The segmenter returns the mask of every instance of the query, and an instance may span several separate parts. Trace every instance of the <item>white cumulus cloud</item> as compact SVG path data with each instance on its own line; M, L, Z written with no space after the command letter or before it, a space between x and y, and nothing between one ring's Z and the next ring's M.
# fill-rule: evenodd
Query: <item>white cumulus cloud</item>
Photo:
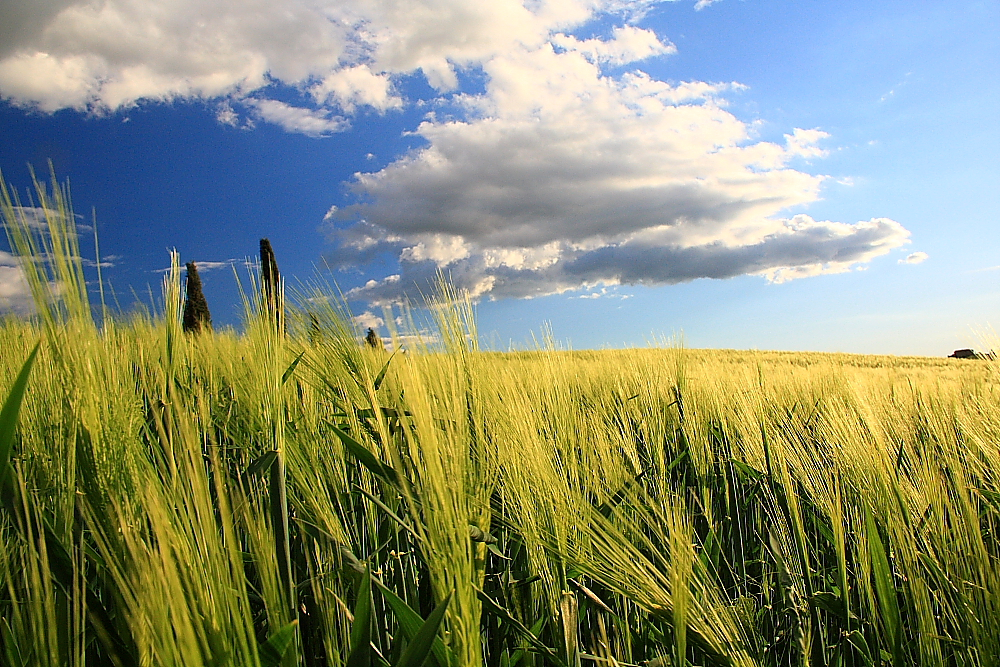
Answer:
M377 316L370 311L366 311L352 318L355 325L364 330L369 328L377 330L377 329L385 324L383 318Z
M381 111L402 106L402 99L392 93L392 86L388 75L374 73L367 65L358 65L330 73L319 83L310 88L310 92L318 102L333 102L348 113L353 112L358 105L366 105Z
M371 281L348 295L384 303L423 291L441 268L476 297L530 297L603 284L667 284L696 279L758 274L773 282L849 270L906 243L910 233L894 220L880 218L852 223L816 220L806 215L787 216L784 211L817 200L824 178L790 168L791 160L824 156L817 143L829 136L820 129L794 129L783 145L753 140L747 126L725 109L724 95L739 85L698 82L667 84L637 71L616 77L603 74L597 61L579 49L562 51L547 44L500 55L483 65L488 78L485 94L463 99L473 115L463 120L428 118L416 131L428 144L375 172L357 174L352 185L361 202L331 211L328 222L338 264L349 263L353 249L364 262L378 255L395 255L403 270L390 281Z
M70 108L101 113L129 107L143 100L168 101L183 98L242 98L277 81L312 94L320 104L332 104L348 112L363 104L382 111L399 106L401 99L392 92L391 76L421 71L434 88L447 91L457 86L456 68L472 67L515 48L540 46L555 32L574 28L605 11L638 14L658 0L491 0L382 0L156 0L14 0L0 4L0 98L47 111ZM593 43L594 54L605 58L646 57L666 47L647 31L624 27L608 46ZM223 111L219 121L231 124L233 117Z
M791 155L795 155L806 158L817 157L821 158L828 156L828 151L819 147L817 144L822 140L830 137L830 135L822 130L816 129L807 130L799 128L795 128L792 135L784 135L786 143L786 152Z
M239 125L239 115L235 112L230 103L226 102L219 106L216 113L216 119L220 124L227 125L231 127L235 127Z
M29 285L16 257L0 249L0 315L7 314L28 314L34 312L34 306Z
M314 137L322 137L334 133L343 131L349 127L348 121L341 117L332 115L332 111L324 110L316 110L293 106L280 101L267 99L247 100L254 108L261 119L279 125L287 131L300 133Z
M660 55L676 54L676 47L668 42L664 44L652 30L637 28L633 26L618 26L613 29L613 38L609 40L591 39L579 40L571 35L558 34L553 37L552 43L566 50L580 52L593 61L621 65Z

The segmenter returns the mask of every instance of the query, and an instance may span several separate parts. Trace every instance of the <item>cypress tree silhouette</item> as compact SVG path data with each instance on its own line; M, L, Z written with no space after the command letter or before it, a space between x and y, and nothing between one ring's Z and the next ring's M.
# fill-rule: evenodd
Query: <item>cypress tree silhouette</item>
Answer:
M277 331L284 332L283 311L283 302L280 284L280 276L274 253L268 238L261 238L260 243L263 306L268 312L272 313L275 320Z
M381 339L372 328L369 328L366 335L365 340L368 346L374 349L379 350L385 350Z
M186 266L187 271L186 286L186 296L183 314L183 332L197 334L204 330L208 330L212 328L210 311L202 291L201 281L195 262L187 262Z

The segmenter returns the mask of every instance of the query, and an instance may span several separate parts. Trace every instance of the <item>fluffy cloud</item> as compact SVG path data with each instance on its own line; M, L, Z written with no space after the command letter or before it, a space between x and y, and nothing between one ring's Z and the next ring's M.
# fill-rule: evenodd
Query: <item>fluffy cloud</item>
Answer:
M615 65L620 65L637 61L659 55L666 55L676 53L676 47L670 43L663 43L653 31L629 26L614 27L612 40L589 39L579 40L571 35L559 34L554 36L552 42L563 49L571 51L577 51L587 56L592 61L609 63Z
M27 314L35 311L28 283L16 257L4 251L0 251L0 314L14 313L19 314Z
M20 103L34 104L44 110L67 108L117 109L143 99L168 100L180 97L213 97L260 88L271 78L293 82L336 68L348 38L343 26L310 3L255 0L167 0L155 3L126 0L99 2L76 1L49 3L48 12L23 12L17 37L6 44L0 64L0 94Z
M475 66L511 49L541 46L554 31L577 27L602 11L640 11L656 0L540 0L528 4L520 0L382 0L160 0L152 3L139 0L13 0L0 8L0 97L47 111L68 108L101 112L130 106L141 100L231 97L238 99L277 80L313 94L319 104L335 104L348 113L360 104L384 111L400 104L391 87L390 76L421 71L439 91L456 87L456 67ZM644 30L624 29L611 51L637 49L649 55L665 47ZM232 116L222 113L223 122L232 122Z
M370 311L366 311L352 318L354 323L358 328L364 330L369 329L378 329L384 325L384 321L383 318L376 316Z
M425 292L440 269L475 296L532 297L601 284L668 284L697 279L759 274L774 282L849 270L906 243L910 234L897 222L883 218L849 224L781 213L816 200L824 178L790 168L792 159L822 157L825 131L796 129L780 144L753 140L746 125L726 110L723 95L740 86L692 82L670 85L635 71L616 78L602 72L598 59L582 48L561 50L548 44L497 56L483 66L489 80L484 94L462 100L471 113L467 120L426 120L416 131L428 144L377 172L357 174L352 185L361 203L331 211L328 217L340 264L348 261L353 248L367 261L379 254L395 253L403 270L386 281L371 281L348 296L383 303Z
M216 114L216 120L221 124L235 127L239 125L239 116L232 107L230 103L227 102L220 105Z
M456 285L469 291L474 297L527 298L600 285L636 284L653 285L675 284L702 278L724 279L749 274L760 275L775 283L816 275L843 272L887 253L908 240L909 232L898 223L885 218L850 224L814 220L808 216L800 215L779 222L779 229L755 243L742 245L728 245L718 242L690 246L651 243L635 238L590 249L576 249L567 243L556 250L552 261L528 265L518 262L491 261L488 253L475 254L446 266L443 271ZM416 299L430 291L441 267L430 261L404 263L404 274L391 276L383 281L372 280L348 293L347 297L376 303L393 303L405 298Z
M668 225L685 224L687 241L695 234L711 239L757 233L736 223L815 199L822 178L783 168L791 153L776 144L740 145L748 139L746 127L713 100L720 87L669 86L640 75L628 75L621 80L601 76L598 68L578 52L556 53L548 46L535 51L497 58L485 67L491 78L487 94L477 100L481 117L473 121L425 122L416 131L429 142L429 147L399 160L380 172L358 175L353 188L372 202L338 210L337 217L363 217L367 222L397 234L450 234L485 246L532 247L554 241L591 242ZM694 104L677 104L674 100L694 98Z
M345 130L349 125L348 121L341 117L333 116L330 111L316 110L293 106L276 100L265 99L257 100L247 100L255 109L260 118L283 127L286 131L300 133L314 137L320 137Z
M320 82L310 88L310 92L318 102L333 102L348 113L353 112L358 105L366 105L381 111L402 106L402 99L391 92L391 83L388 75L374 73L367 65L358 65L331 73Z
M818 129L806 130L799 128L795 128L792 135L784 135L786 143L786 151L789 155L793 155L806 158L816 157L820 158L828 156L828 151L819 147L818 144L823 139L829 138L829 134Z

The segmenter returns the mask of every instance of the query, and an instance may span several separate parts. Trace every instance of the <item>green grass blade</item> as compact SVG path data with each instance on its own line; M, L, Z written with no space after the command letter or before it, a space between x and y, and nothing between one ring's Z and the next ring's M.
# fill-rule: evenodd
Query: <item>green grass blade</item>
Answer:
M860 657L866 667L872 667L874 664L870 650L863 634L858 629L845 634L845 639Z
M882 620L890 642L894 666L898 667L902 665L902 633L900 612L892 573L885 548L879 534L875 520L869 507L865 503L865 529L871 561L876 593L882 612Z
M395 469L388 465L383 463L360 443L336 426L331 426L334 432L340 439L348 452L373 474L394 486L399 486L399 476Z
M839 619L846 625L849 621L849 616L844 604L844 600L842 596L832 592L826 591L822 591L814 594L811 600L815 605L826 612L835 616Z
M395 616L400 630L408 641L412 641L424 623L424 619L401 598L376 579L374 582L379 589L385 601L389 606ZM432 642L432 650L438 667L447 667L456 663L456 659L450 648L439 637L435 636Z
M371 567L369 563L364 576L358 584L357 600L354 611L354 618L350 631L350 652L345 667L370 667L372 663L371 636L372 624L372 582Z
M729 460L739 471L749 479L753 480L757 480L766 476L765 473L755 469L743 462L733 458Z
M284 385L292 374L304 356L306 351L302 351L296 358L288 367L284 372L281 380L281 384Z
M26 667L27 661L22 657L18 641L6 618L0 618L0 636L3 640L4 653L6 657L6 664L16 667Z
M422 541L421 536L405 521L401 518L379 499L374 495L358 485L354 485L353 489L357 492L363 495L391 519L403 528L418 542Z
M282 454L278 452L270 466L269 489L269 508L275 542L278 571L281 578L281 584L288 610L289 617L294 621L298 611L297 590L295 585L291 563L289 522L286 486L286 474ZM295 664L296 660L292 657L286 659L284 664Z
M567 667L565 663L555 650L547 646L542 642L522 623L515 618L510 612L478 588L476 593L483 604L483 610L493 615L510 626L526 639L531 646L545 655L548 660L561 667Z
M374 388L377 392L381 385L384 380L386 374L390 363L398 350L394 350L376 377L374 381Z
M276 631L259 647L259 656L261 667L279 667L294 641L296 628L298 621L294 620Z
M244 480L248 480L256 476L260 475L265 471L269 471L277 457L277 450L269 450L250 463L243 475Z
M0 488L4 488L7 482L9 462L14 442L19 412L26 389L31 369L40 346L40 341L35 346L22 366L11 388L0 412Z
M438 605L416 632L395 667L422 667L426 661L431 652L446 611L453 596L453 591Z

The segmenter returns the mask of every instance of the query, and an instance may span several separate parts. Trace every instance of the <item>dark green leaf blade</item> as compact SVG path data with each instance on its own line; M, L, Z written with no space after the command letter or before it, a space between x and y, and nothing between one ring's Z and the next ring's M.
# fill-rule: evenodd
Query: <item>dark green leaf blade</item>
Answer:
M384 380L386 374L390 363L398 350L394 350L376 377L374 381L374 388L377 392L381 385Z
M305 351L302 351L283 373L281 381L281 384L284 385L292 374L297 366L303 358Z
M35 346L24 363L11 388L0 412L0 489L6 484L8 465L13 446L19 412L27 385L30 372L40 346L40 341Z
M396 667L422 667L431 651L448 606L453 596L453 591L435 608L418 630L403 653Z
M477 596L483 604L484 611L493 615L510 626L522 636L534 648L545 655L548 660L560 667L567 667L565 663L555 650L547 646L542 642L522 623L518 620L506 609L481 590L477 589Z
M398 487L399 483L399 476L395 469L388 465L383 463L360 443L336 426L331 426L334 432L340 439L349 453L371 472L388 483Z
M412 641L424 622L420 615L414 610L402 599L380 582L375 580L376 585L382 594L383 598L389 606L396 618L399 628L408 641ZM432 643L434 657L439 667L447 667L456 663L455 658L449 647L444 644L440 637L435 636Z
M887 554L870 508L865 503L865 529L871 561L876 593L882 612L883 621L890 644L893 666L898 667L902 664L902 635L901 620L896 591Z
M285 655L293 643L296 627L298 624L298 620L294 620L276 631L259 647L259 655L261 667L279 667Z
M358 585L357 599L354 611L354 618L350 631L350 652L345 667L371 667L372 663L371 638L372 602L372 579L370 563L366 568L365 574Z
M264 471L270 470L271 466L277 458L277 450L269 450L250 463L243 476L246 480L261 474Z

